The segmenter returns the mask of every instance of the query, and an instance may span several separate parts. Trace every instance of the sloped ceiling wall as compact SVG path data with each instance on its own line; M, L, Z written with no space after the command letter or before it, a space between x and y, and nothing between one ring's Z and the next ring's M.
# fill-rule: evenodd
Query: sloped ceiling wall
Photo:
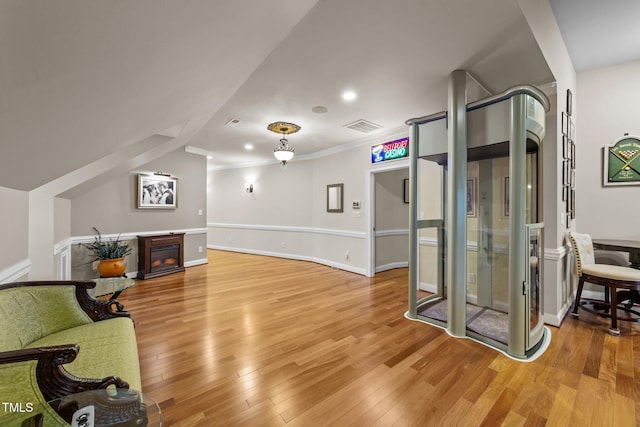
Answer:
M215 113L313 6L317 0L271 0L242 0L177 2L149 0L72 1L7 0L0 3L0 139L2 154L0 158L0 186L23 190L30 190L113 152L198 115Z

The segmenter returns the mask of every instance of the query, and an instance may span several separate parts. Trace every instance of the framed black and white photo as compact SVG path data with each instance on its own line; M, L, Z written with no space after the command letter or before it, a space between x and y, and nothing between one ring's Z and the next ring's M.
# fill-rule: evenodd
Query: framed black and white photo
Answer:
M562 184L565 185L569 185L570 183L569 177L570 173L570 160L563 160L562 165Z
M567 88L566 101L566 112L568 116L571 116L572 114L572 93L569 88L568 90Z
M570 146L568 137L563 135L562 139L563 141L563 158L566 159L570 158Z
M561 130L563 135L568 137L569 135L569 119L568 115L564 112L562 114L562 122L561 126L562 126Z
M177 178L162 174L138 174L137 208L164 209L177 209Z
M575 219L575 189L573 188L571 188L571 197L570 195L571 202L571 206L570 211L571 215L571 219Z
M569 127L568 131L569 133L569 137L571 141L575 142L576 136L576 131L575 124L572 119L569 119Z

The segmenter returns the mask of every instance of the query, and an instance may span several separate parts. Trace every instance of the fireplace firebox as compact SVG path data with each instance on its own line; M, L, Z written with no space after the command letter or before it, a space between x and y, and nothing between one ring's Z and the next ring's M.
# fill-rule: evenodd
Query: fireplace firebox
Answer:
M177 272L184 271L184 250L183 245L184 233L171 233L166 235L138 236L139 265L137 278L142 279L147 279Z

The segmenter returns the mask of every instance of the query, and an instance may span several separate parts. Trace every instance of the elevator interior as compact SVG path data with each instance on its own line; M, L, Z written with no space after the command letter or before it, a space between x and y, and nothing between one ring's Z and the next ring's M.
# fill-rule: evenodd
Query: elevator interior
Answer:
M542 148L545 131L545 114L549 105L546 96L536 88L529 86L518 86L498 95L465 105L461 109L461 118L445 112L406 121L411 127L410 200L409 318L444 327L452 336L469 337L496 348L515 358L526 360L536 355L549 337L542 319L543 235L542 204ZM451 126L457 126L461 136L452 141Z

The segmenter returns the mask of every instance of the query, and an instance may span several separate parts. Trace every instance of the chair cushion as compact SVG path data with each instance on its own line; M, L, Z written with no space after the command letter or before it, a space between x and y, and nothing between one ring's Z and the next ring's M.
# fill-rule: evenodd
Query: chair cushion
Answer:
M589 264L582 266L582 273L594 276L616 280L633 281L640 282L640 270L626 267L603 264Z
M128 382L132 390L141 391L141 384L139 362L133 322L128 318L114 318L72 328L49 335L30 344L30 348L67 344L79 344L79 353L74 361L64 366L67 371L78 377L100 379L108 376L115 375Z

